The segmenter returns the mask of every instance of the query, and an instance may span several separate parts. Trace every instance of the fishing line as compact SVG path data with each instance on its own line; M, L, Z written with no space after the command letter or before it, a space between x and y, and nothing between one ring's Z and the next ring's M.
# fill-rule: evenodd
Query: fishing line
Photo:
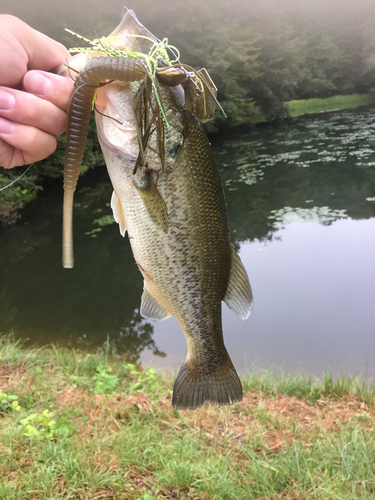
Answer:
M22 178L30 169L33 165L35 163L32 163L20 176L10 183L4 187L0 189L0 192L11 186Z

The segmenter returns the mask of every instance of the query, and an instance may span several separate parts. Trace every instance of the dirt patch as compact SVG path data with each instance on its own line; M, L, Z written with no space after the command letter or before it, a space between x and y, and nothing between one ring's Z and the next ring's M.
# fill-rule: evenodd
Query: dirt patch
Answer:
M9 365L5 364L1 364L0 367L0 390L4 390L8 387L10 378L11 378L13 374L13 370L12 369Z
M375 409L368 406L356 396L348 396L340 398L340 400L322 399L315 404L292 397L281 395L275 398L261 398L255 392L245 394L243 402L239 403L236 408L230 407L221 410L217 407L208 404L194 411L179 412L181 416L177 417L170 408L170 402L161 402L166 414L163 420L164 425L178 431L188 427L204 433L210 440L212 444L219 445L223 439L241 443L244 439L256 436L263 438L260 446L276 453L283 447L291 444L293 440L302 435L306 446L310 446L310 439L317 432L340 432L342 428L354 421L357 426L373 431L375 426Z
M82 422L82 416L88 419L81 427L82 436L89 438L93 426L98 419L107 418L106 428L118 434L125 422L131 418L131 414L135 411L143 415L157 411L160 428L179 432L187 428L203 434L214 447L229 441L234 445L248 439L261 439L258 447L277 454L283 447L291 445L293 440L299 437L303 438L305 446L310 446L314 435L318 432L341 432L342 428L354 421L356 425L371 431L374 431L375 410L355 396L346 396L338 400L322 399L314 404L292 397L281 395L274 398L262 398L254 392L245 393L244 400L235 407L220 408L207 404L194 411L175 412L171 407L170 401L153 402L149 396L140 391L133 395L118 394L106 395L89 393L86 388L72 388L62 391L58 397L59 410L72 406L80 409L80 414L76 421Z
M73 406L78 406L84 410L85 410L87 405L91 406L92 401L95 396L93 395L89 395L85 388L70 388L62 391L58 396L57 401L60 409L64 409Z
M305 401L296 398L282 395L274 399L264 399L262 403L266 412L274 416L278 416L281 421L290 420L298 421L299 428L309 431L318 428L329 431L339 430L342 426L346 426L355 418L360 418L372 427L375 417L375 409L368 406L356 396L345 396L336 401L328 398L320 399L317 403L313 405Z
M58 397L58 404L60 409L68 408L72 406L79 407L82 413L90 414L91 417L100 417L105 411L116 410L120 417L122 413L135 408L142 413L147 413L152 403L150 397L140 391L133 395L115 394L110 395L89 393L85 388L71 388L62 392Z
M105 422L105 426L108 432L115 434L119 434L121 430L123 423L131 420L134 411L143 414L149 413L150 409L153 404L150 397L142 392L139 392L133 395L115 394L108 395L91 393L85 388L71 388L61 392L58 397L58 407L60 412L71 407L79 409L79 414L75 417L75 422L79 430L80 437L84 440L91 439L98 421Z
M7 392L16 389L19 382L25 376L26 370L24 363L16 369L5 363L0 365L0 390Z

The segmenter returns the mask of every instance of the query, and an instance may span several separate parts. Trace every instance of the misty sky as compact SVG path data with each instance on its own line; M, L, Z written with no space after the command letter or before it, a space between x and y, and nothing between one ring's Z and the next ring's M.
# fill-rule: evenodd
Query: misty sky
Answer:
M278 17L319 16L323 19L332 19L332 23L342 18L359 18L358 30L362 20L375 19L375 0L369 0L248 0L233 0L229 2L225 0L175 0L171 7L169 1L163 0L126 0L127 7L134 9L138 18L151 30L161 30L163 26L167 29L170 23L181 23L185 19L192 24L201 20L212 19L229 22L240 22L244 24L250 17L260 25ZM37 29L56 39L66 41L65 27L75 30L87 35L100 29L100 36L106 36L120 21L124 4L124 0L107 0L103 2L96 0L51 0L47 3L43 0L0 0L0 12L16 15ZM157 37L163 37L163 33L156 33Z

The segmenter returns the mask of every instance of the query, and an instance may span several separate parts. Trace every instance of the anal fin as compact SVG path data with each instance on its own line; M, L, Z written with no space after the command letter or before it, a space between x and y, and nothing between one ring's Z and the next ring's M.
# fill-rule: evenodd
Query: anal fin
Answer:
M111 206L113 213L114 218L115 220L119 225L120 234L124 237L126 232L126 224L125 217L121 203L119 198L116 192L114 191L113 191L111 199Z
M230 309L234 311L243 320L248 318L253 308L253 296L252 291L247 273L240 258L232 245L231 267L228 285L224 301Z
M140 313L144 318L151 319L158 321L164 320L171 316L155 297L151 294L147 288L145 287L142 295Z

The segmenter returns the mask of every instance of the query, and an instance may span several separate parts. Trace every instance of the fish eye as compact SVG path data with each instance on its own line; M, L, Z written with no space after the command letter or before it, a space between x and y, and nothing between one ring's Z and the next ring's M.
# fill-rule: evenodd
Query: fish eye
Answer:
M182 146L182 144L176 143L172 145L168 148L168 153L171 158L175 158L179 152Z

